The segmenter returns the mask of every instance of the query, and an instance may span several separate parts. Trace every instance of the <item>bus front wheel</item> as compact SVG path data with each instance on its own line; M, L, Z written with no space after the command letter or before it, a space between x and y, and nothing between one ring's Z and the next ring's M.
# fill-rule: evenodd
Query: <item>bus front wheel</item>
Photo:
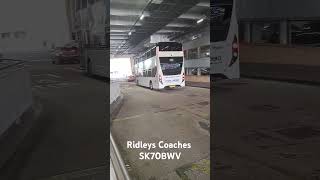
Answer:
M153 85L152 81L150 81L149 86L150 90L153 90Z

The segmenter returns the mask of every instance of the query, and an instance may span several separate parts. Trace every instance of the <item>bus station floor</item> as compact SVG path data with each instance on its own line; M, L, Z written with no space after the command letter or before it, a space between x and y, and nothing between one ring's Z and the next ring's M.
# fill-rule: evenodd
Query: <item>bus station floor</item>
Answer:
M79 69L79 64L69 65L52 65L48 57L35 61L27 60L27 68L30 70L32 83L32 93L37 99L41 103L42 111L37 122L39 123L33 125L33 130L25 138L21 146L25 148L18 148L16 154L0 172L0 179L5 180L22 179L20 180L47 179L73 179L70 177L78 177L90 179L105 179L108 165L106 158L108 138L106 122L105 118L107 112L105 103L106 95L106 82L102 80L88 77L83 74Z
M242 63L240 64L241 72L241 76L243 77L252 78L256 78L274 80L284 81L291 82L295 82L307 84L320 84L320 78L319 80L320 72L320 66L305 65L285 64L277 64L257 63Z
M315 86L273 81L253 79L241 79L237 80L215 82L211 91L213 95L213 106L211 106L213 122L212 123L213 132L211 149L214 162L211 162L214 169L212 177L215 179L245 180L252 179L267 180L274 179L289 180L302 179L318 179L320 176L319 160L320 142L320 113L319 109L320 103L320 86Z
M179 89L163 90L150 90L143 87L137 86L133 83L122 83L121 85L124 96L124 102L117 116L112 122L111 131L120 150L132 178L141 180L158 179L177 180L187 177L192 180L195 179L201 179L205 180L210 179L209 175L210 163L210 138L209 129L210 125L209 120L210 94L210 90L205 88L187 87ZM151 143L157 143L160 141L171 142L173 143L178 141L182 142L191 143L191 149L175 149L165 150L157 148L151 150L150 152L181 152L181 159L177 160L139 160L139 152L149 152L143 149L128 149L126 145L127 141L141 141Z

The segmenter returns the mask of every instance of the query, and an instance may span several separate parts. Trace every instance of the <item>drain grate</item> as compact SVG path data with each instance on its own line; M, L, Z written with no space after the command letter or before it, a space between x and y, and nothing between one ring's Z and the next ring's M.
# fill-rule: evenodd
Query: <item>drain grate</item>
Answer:
M296 139L300 140L309 138L316 137L320 136L320 130L318 128L310 126L300 126L302 127L287 128L274 131L282 135L292 139Z
M205 101L197 103L198 105L205 106L209 104L209 102L208 101Z
M210 124L209 123L205 123L205 122L200 121L198 122L200 127L205 130L209 132L210 132Z

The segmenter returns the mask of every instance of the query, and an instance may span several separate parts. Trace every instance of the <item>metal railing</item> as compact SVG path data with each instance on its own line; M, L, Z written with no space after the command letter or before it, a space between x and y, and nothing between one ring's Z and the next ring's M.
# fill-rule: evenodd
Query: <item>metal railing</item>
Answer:
M121 156L120 152L117 147L113 138L112 134L110 132L110 179L113 180L130 180L130 178L127 170L123 160Z

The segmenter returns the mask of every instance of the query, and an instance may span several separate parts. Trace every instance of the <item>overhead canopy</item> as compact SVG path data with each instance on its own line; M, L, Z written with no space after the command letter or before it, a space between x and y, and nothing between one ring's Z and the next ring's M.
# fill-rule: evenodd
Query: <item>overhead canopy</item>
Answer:
M165 35L171 38L177 37L199 26L197 23L198 20L203 19L207 21L209 14L210 3L209 0L150 0L111 0L110 7L110 50L112 55L121 55L136 54L143 46L143 42L153 34L158 34Z

